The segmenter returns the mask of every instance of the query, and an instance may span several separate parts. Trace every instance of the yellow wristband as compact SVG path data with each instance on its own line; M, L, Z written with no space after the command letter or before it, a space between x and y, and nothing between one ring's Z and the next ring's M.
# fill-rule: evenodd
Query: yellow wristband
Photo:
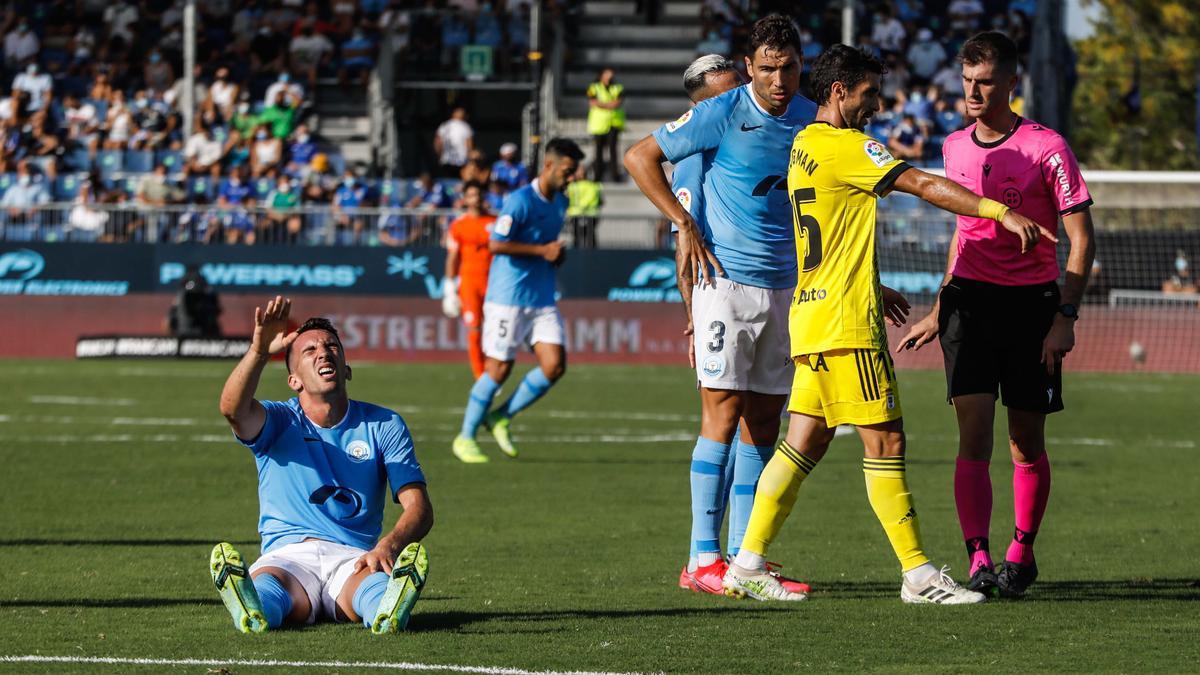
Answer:
M1010 209L1005 205L999 202L986 198L981 198L978 207L978 212L980 217L987 218L1001 222Z

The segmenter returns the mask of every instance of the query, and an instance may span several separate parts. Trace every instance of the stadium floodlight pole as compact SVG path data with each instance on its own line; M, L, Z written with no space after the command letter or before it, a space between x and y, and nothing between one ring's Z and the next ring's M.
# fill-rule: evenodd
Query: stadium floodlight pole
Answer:
M529 144L528 154L530 167L537 167L541 138L541 107L543 64L543 54L541 50L541 0L535 0L531 4L530 31L530 49L528 56L531 68L531 95L532 99L531 122L531 133L528 140Z
M842 11L842 40L843 44L853 46L855 43L855 22L856 18L855 5L855 0L844 0Z
M180 104L183 126L183 136L185 140L190 137L194 130L193 123L195 108L195 44L196 16L195 0L187 0L183 12L183 66L184 88Z

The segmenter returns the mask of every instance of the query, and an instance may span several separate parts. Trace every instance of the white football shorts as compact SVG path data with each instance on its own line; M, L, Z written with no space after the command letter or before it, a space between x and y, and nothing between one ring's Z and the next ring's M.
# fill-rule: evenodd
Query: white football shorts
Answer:
M317 619L337 621L336 602L346 582L353 573L356 561L368 551L359 548L321 540L306 540L278 548L262 556L254 562L250 569L251 574L263 567L278 567L289 573L299 581L308 597L312 609L306 623L313 624Z
M513 361L521 347L541 343L565 345L565 334L563 320L556 306L538 307L521 307L488 302L484 304L484 322L482 344L485 356L502 361Z
M740 284L723 277L716 277L712 283L700 283L693 290L692 308L697 374L701 386L712 389L746 391L772 395L789 394L795 368L791 357L788 324L790 305L794 289L768 289Z

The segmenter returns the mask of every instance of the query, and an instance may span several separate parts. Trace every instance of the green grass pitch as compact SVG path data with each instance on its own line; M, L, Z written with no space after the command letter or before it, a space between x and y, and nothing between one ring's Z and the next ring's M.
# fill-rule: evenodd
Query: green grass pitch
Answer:
M1026 601L971 607L904 606L898 599L899 575L891 550L865 499L856 437L843 435L806 484L771 557L816 587L810 602L785 607L692 594L675 588L688 537L688 461L698 422L694 381L684 368L580 366L513 426L523 456L507 461L487 438L491 465L463 466L448 453L470 381L466 366L358 364L351 396L396 408L412 427L435 507L436 524L428 540L431 579L406 634L382 639L355 625L328 625L248 637L235 632L210 583L205 563L215 541L233 540L250 560L257 557L255 473L251 455L234 442L217 411L217 395L232 363L8 361L0 402L0 656L40 656L421 663L540 670L778 673L808 671L1193 671L1200 669L1200 512L1197 495L1196 376L1075 374L1066 379L1068 411L1048 423L1055 486L1038 545L1041 578ZM939 372L900 372L909 443L909 473L929 553L962 580L965 562L951 495L956 437ZM995 486L994 551L1001 556L1012 526L1009 464L1002 444L992 471ZM121 671L160 672L167 666L0 663L4 672ZM269 366L259 397L287 396L281 365ZM353 667L315 667L310 672L353 671ZM194 664L171 672L206 672ZM261 670L233 664L232 673Z

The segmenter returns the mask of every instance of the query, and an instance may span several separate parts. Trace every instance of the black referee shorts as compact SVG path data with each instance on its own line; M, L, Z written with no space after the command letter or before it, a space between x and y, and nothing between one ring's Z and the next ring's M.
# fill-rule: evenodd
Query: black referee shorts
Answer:
M1047 414L1063 410L1061 362L1056 363L1053 374L1047 374L1045 364L1041 363L1042 344L1053 322L1061 301L1056 282L1026 286L1005 286L957 277L953 277L940 293L939 325L949 399L963 395L989 393L1000 398L1005 407Z

